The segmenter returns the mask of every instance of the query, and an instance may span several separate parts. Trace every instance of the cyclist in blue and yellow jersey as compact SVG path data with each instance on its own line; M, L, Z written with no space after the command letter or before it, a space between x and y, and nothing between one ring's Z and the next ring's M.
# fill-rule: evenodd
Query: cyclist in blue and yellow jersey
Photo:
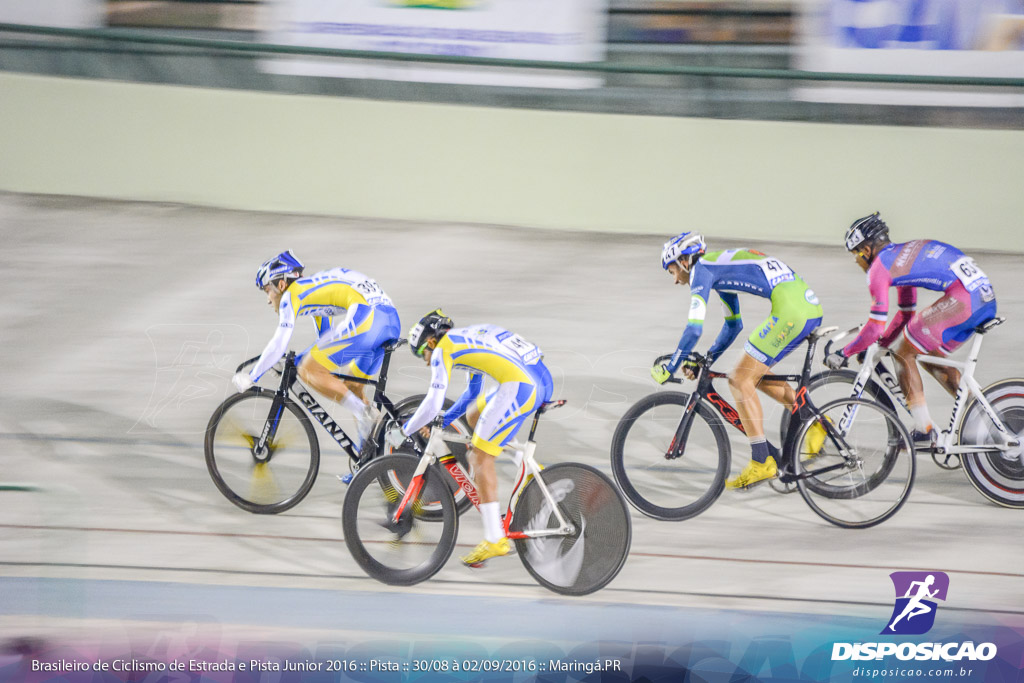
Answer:
M266 293L269 303L279 315L278 329L250 372L240 372L232 378L238 392L247 390L286 353L298 316L313 316L319 338L302 356L298 370L300 378L315 390L345 406L356 418L360 442L365 439L377 416L377 411L363 399L364 384L343 381L332 372L367 378L379 372L383 358L383 344L400 338L401 330L399 316L390 299L376 281L356 271L339 267L319 272L309 277L302 277L303 265L290 251L285 251L262 264L257 272L256 285Z
M481 501L480 510L483 518L485 537L472 552L462 558L463 563L476 568L492 557L506 555L510 550L510 544L504 533L498 501L497 477L494 460L530 415L551 398L553 387L550 373L542 361L543 354L537 346L498 326L485 324L453 329L453 322L438 309L424 316L408 335L413 355L423 358L431 368L432 376L429 392L414 414L403 427L403 434L410 436L427 425L441 411L453 369L466 369L470 376L466 390L445 414L444 427L465 414L467 421L474 431L471 443L470 462ZM486 396L482 393L484 374L498 382L498 387Z
M729 347L742 329L738 293L747 293L770 299L772 306L770 315L749 337L745 345L745 354L729 376L730 388L736 401L736 408L752 447L752 459L737 477L726 482L728 488L745 488L775 476L777 472L777 449L766 441L763 426L763 413L756 388L784 405L793 406L796 391L787 383L762 381L762 377L822 322L822 309L813 291L784 262L754 250L741 249L707 252L703 237L699 233L685 232L664 244L661 265L673 276L675 284L689 284L691 295L688 324L670 361L651 368L652 378L663 384L682 364L684 375L691 379L695 377L694 364L686 359L701 335L711 291L718 291L725 313L725 324L707 354L712 361ZM808 434L808 444L812 453L821 448L825 428L815 424L815 434Z

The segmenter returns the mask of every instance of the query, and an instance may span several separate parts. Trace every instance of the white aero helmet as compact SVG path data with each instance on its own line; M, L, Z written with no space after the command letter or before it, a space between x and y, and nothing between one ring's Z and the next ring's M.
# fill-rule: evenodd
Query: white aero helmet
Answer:
M692 232L684 232L670 240L664 244L662 254L662 263L663 269L667 270L670 264L677 261L680 257L706 252L706 245L703 237L700 233Z

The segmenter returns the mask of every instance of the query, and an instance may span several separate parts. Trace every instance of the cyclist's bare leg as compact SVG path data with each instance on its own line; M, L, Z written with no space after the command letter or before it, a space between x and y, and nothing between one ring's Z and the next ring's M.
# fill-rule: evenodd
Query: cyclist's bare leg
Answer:
M482 503L498 502L498 488L495 461L495 457L475 447L471 447L469 455L469 461L472 468L474 481Z
M792 385L784 381L762 380L757 385L757 389L774 400L784 405L787 409L791 410L796 400L796 392Z
M769 367L748 355L744 354L734 370L729 376L729 385L735 401L735 406L748 438L755 439L764 436L762 407L756 393L757 386L763 376L768 373Z
M911 408L925 404L922 379L917 366L918 351L905 337L901 337L893 351L898 378L908 404Z
M302 361L298 369L298 373L301 380L320 393L329 398L340 403L344 401L346 395L353 392L360 400L365 402L363 398L364 385L353 382L346 382L332 374L328 369L315 360L308 354Z
M938 366L925 363L923 365L928 373L938 381L946 390L951 396L955 396L959 388L959 384L961 379L961 373L958 368Z

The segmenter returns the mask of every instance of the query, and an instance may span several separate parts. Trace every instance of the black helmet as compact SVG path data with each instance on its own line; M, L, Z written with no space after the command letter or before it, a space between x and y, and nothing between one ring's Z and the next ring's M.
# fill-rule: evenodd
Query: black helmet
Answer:
M885 222L881 220L878 211L868 216L858 219L852 223L845 236L845 243L848 251L853 252L857 250L864 244L870 245L879 242L887 242L889 230Z
M418 357L422 357L427 341L432 337L440 337L454 326L453 321L444 315L440 308L427 314L410 330L408 339L412 353Z

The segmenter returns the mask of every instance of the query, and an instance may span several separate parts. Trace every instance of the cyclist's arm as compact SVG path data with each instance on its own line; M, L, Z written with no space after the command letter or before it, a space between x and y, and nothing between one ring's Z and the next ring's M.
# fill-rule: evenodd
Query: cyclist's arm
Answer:
M691 299L691 304L689 312L688 323L672 356L666 368L669 373L674 373L693 349L702 334L704 320L706 313L706 301L700 294L692 294Z
M880 346L889 347L903 329L909 322L913 316L916 308L917 295L915 287L897 287L897 293L898 311L894 317L888 328L879 340Z
M294 328L296 318L294 308L292 307L290 295L286 293L281 300L279 311L279 327L261 354L260 358L249 373L250 378L254 383L277 362L281 359L287 350Z
M453 405L446 411L444 420L443 427L447 427L455 420L464 415L469 406L479 395L483 386L483 375L480 373L472 372L469 376L468 384L466 389Z
M432 378L430 388L427 394L416 411L403 427L404 436L410 436L426 425L442 410L450 376L450 368L443 349L435 348L432 353L431 362Z
M842 354L848 358L864 350L879 339L883 332L888 315L888 291L892 281L888 268L877 257L867 273L869 292L872 298L872 305L870 310L869 319L855 340L842 349Z
M719 334L707 353L711 362L715 361L736 339L743 327L740 313L738 293L733 292L720 292L719 295L721 299L725 316L725 322Z

